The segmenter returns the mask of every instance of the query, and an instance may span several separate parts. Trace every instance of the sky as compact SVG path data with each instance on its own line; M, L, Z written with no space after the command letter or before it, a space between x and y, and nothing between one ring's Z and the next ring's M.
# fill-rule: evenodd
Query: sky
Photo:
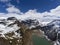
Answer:
M12 0L14 1L10 0L0 0L0 20L2 16L3 17L14 17L18 18L22 20L31 19L36 19L40 22L49 22L56 19L60 19L60 0Z
M5 10L8 6L6 5L11 4L13 5L23 12L26 12L31 9L34 10L35 8L38 12L42 12L49 11L54 8L56 8L59 4L60 6L60 0L12 0L14 1L10 0L0 0L0 12L6 12L6 10Z

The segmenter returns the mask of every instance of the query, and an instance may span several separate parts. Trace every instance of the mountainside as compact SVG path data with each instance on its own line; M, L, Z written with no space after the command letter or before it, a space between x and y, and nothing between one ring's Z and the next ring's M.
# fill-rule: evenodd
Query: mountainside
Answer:
M0 45L10 45L11 43L12 45L19 44L21 39L22 40L22 36L21 35L23 35L20 33L21 31L20 32L19 21L15 17L11 17L6 19L0 19L0 39L2 40L0 41ZM5 39L5 43L1 43L4 42ZM12 44L13 43L13 44Z
M44 22L44 23L39 21L37 19L25 19L25 20L21 20L14 17L2 18L2 19L0 19L0 39L1 41L0 41L0 45L10 45L11 44L11 45L30 45L26 43L29 43L29 40L31 40L32 32L33 32L33 30L41 31L44 32L44 35L46 37L47 40L50 40L55 43L53 43L57 45L58 44L59 45L60 44L60 20L53 20L53 21L51 21L50 23ZM3 44L3 42L5 43ZM45 23L46 23L46 24ZM4 42L5 41L5 42Z

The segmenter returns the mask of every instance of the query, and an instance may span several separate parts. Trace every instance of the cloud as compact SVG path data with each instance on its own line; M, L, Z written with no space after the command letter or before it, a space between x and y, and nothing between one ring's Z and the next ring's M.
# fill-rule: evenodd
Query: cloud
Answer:
M60 15L60 6L59 6L54 9L50 10L50 13L54 15Z
M2 2L9 2L11 0L0 0Z
M7 14L3 13L0 13L0 17L12 17L13 16L17 18L22 20L31 19L36 19L40 22L49 22L56 19L60 19L60 6L58 6L54 9L51 9L50 12L44 11L46 12L40 13L39 11L38 13L36 9L32 10L29 10L26 12L25 13L21 12L22 11L17 8L13 6L11 6L5 10L9 11L8 12Z
M36 10L30 10L25 13L24 13L22 17L25 19L29 18L27 19L31 18L32 19L36 19L43 22L44 20L44 22L48 22L56 19L60 19L60 6L58 6L54 9L51 9L50 12L44 11L46 12L41 13L36 11L38 10L34 9Z
M19 5L20 1L21 0L16 0Z
M0 19L3 18L11 17L15 17L19 18L21 14L22 15L23 14L19 9L12 5L13 6L8 6L10 7L6 8L7 13L0 13Z
M22 12L14 6L11 6L5 10L9 11L7 12L10 13L17 13L22 14Z

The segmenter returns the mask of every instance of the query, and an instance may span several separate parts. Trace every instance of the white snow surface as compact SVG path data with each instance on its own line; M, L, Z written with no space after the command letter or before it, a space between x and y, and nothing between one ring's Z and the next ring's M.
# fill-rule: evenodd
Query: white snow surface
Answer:
M7 19L4 23L6 22L6 25L2 24L0 24L0 31L1 37L6 37L3 35L8 33L15 32L16 34L16 35L19 34L14 31L16 31L21 28L16 25L18 24L11 25L13 26L9 26L7 25L11 24L15 22L14 20L12 21L8 20L7 22ZM1 20L0 22L2 22ZM16 37L17 36L15 36L15 37Z

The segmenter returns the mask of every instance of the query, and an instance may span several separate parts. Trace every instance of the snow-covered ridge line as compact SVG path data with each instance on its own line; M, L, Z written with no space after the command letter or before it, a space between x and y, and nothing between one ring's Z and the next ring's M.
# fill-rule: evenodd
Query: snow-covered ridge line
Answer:
M16 17L8 17L8 18L2 18L2 19L0 19L0 37L4 37L6 39L8 38L8 39L13 39L13 38L23 38L20 36L21 35L20 32L18 33L16 31L19 30L21 27L17 26L20 25L21 23L24 24L24 26L28 27L28 29L31 29L31 30L35 28L35 29L39 30L39 29L41 29L41 31L43 31L45 36L47 36L48 39L50 39L50 40L54 41L58 39L60 40L59 38L56 39L56 37L58 37L59 35L58 36L56 34L60 34L60 20L57 19L50 22L44 22L44 21L41 21L36 18L33 19L33 18L25 19L25 20L22 20L20 18L16 18ZM7 36L9 34L12 33L12 34L15 34L11 36L11 37ZM19 21L19 24L17 23ZM56 36L56 37L55 36ZM59 41L58 42L59 42Z
M12 33L13 32L15 36L12 37L20 37L18 35L21 35L18 33L16 31L21 28L18 26L18 24L14 22L16 21L16 18L12 17L11 18L4 18L4 19L0 19L0 37L5 37L6 39L5 34ZM15 24L14 23L15 23Z

